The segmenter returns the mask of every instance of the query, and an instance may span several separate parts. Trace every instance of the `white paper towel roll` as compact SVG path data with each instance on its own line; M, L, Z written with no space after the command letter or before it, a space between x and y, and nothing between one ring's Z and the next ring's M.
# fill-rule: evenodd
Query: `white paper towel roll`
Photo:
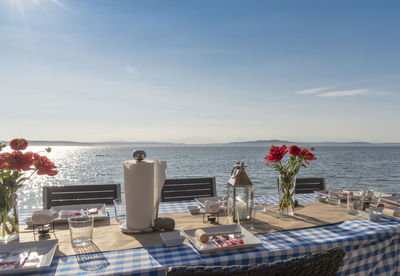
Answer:
M166 174L166 161L152 160L143 160L141 161L133 160L123 162L124 172L124 184L126 208L127 227L134 230L145 230L152 227L155 214L158 209L158 204L162 187L164 183Z
M158 214L159 205L161 198L161 193L166 177L167 163L166 161L162 161L156 160L154 164L155 166L154 170L155 174L154 175L154 188L155 186L154 195L154 217L155 219Z

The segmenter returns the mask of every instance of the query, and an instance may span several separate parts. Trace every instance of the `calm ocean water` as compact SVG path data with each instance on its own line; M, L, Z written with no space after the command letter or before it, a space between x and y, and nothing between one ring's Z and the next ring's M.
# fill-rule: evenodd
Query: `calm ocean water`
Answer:
M400 193L400 147L321 147L314 150L318 160L313 162L309 168L303 168L297 177L325 177L329 189L344 189L358 190L365 188L391 193ZM226 194L226 184L232 168L236 161L244 161L247 165L247 173L255 185L256 194L276 193L277 173L271 168L265 166L264 156L268 151L267 147L185 146L177 147L145 147L149 159L167 160L168 165L167 178L202 177L216 177L218 195ZM36 176L29 180L19 192L19 209L42 209L42 187L48 185L67 185L121 183L123 187L123 177L122 162L131 159L133 147L111 146L76 147L72 146L55 146L49 156L59 169L59 173L56 177ZM45 147L29 147L33 151L39 151Z

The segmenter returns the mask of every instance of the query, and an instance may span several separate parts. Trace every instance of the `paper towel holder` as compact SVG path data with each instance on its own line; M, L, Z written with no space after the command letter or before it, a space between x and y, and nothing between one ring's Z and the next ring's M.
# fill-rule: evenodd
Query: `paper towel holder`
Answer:
M133 153L133 159L138 161L140 162L146 158L146 154L144 150L134 150Z

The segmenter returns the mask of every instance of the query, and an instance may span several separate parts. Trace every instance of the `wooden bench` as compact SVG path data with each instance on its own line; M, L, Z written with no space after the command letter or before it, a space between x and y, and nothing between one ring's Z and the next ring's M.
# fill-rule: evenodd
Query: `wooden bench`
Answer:
M43 187L43 209L49 209L53 206L71 205L80 204L102 203L109 204L113 204L113 200L121 197L121 193L120 184L104 184L100 185L82 185L60 186L47 186Z
M211 178L200 178L178 179L166 179L161 194L161 202L175 201L179 201L192 200L195 198L204 197L211 197L216 196L216 186L215 177Z

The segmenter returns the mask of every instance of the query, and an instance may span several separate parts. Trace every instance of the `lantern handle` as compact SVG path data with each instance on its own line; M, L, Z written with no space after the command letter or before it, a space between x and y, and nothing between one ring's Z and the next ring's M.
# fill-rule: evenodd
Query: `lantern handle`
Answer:
M239 173L240 169L240 161L237 161L233 168L231 172L231 177L233 177L237 175Z

